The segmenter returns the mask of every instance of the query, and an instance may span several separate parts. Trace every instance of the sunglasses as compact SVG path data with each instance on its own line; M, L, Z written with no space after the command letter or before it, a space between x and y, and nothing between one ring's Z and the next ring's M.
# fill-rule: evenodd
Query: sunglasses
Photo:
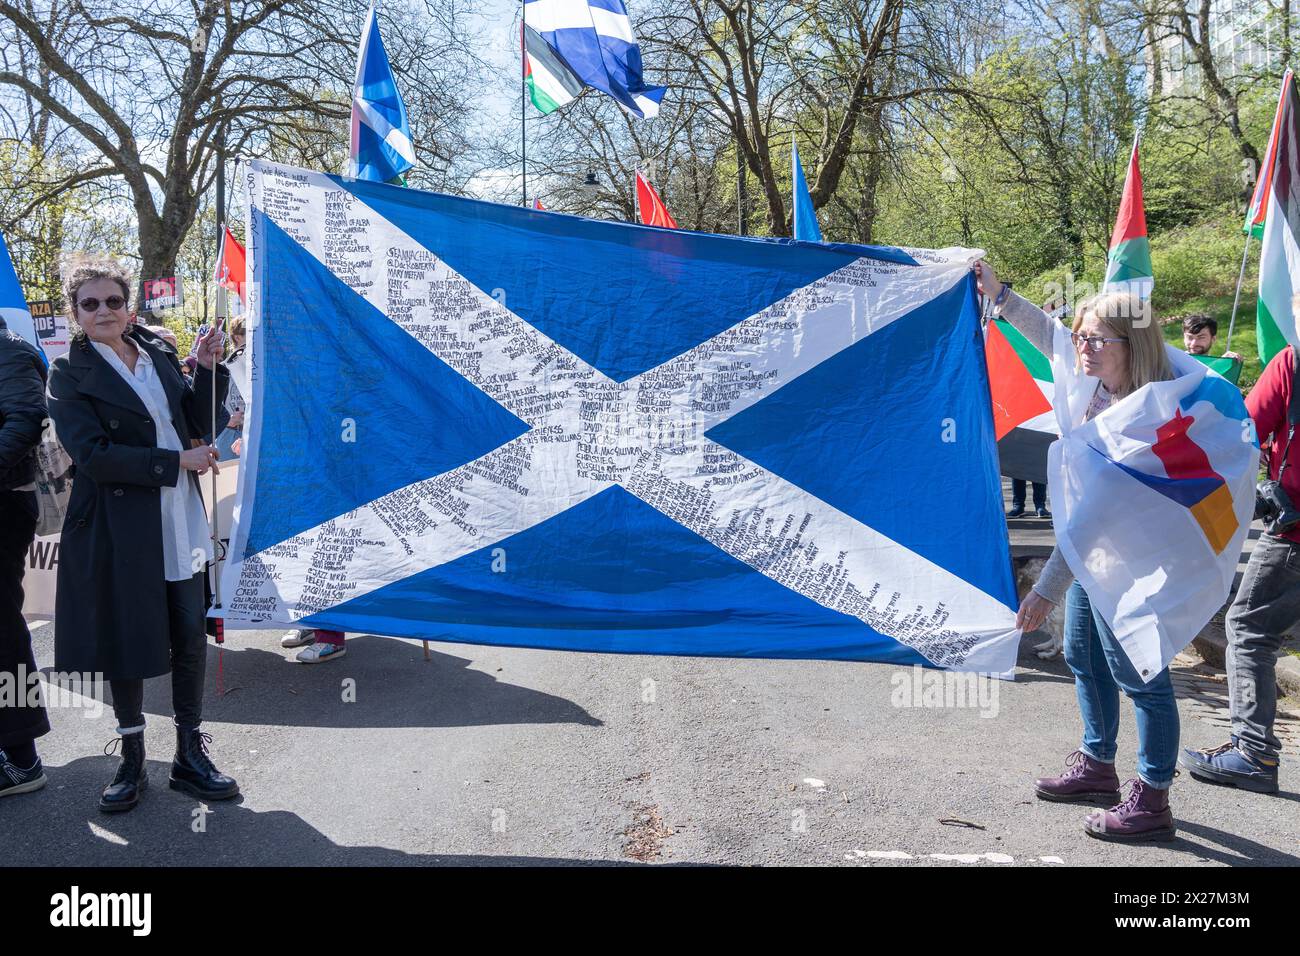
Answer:
M126 304L126 299L120 296L110 296L105 299L102 302L109 310L114 311L122 309ZM79 305L81 309L87 312L96 312L99 308L101 304L101 299L90 297L79 300Z

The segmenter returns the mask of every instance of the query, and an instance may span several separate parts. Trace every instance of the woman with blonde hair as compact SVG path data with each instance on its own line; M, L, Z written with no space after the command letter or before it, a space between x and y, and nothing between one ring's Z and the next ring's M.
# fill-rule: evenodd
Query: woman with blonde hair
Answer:
M219 363L223 335L218 327L199 341L193 385L181 375L174 349L157 334L132 322L128 307L132 282L126 272L112 260L87 260L73 267L65 279L65 292L76 329L69 353L53 361L49 381L49 413L76 470L62 533L56 597L55 663L58 670L102 673L110 682L123 760L98 803L105 813L134 808L148 784L144 747L143 681L170 672L176 729L176 749L169 785L204 800L230 799L240 792L234 780L218 771L206 753L209 736L200 731L206 652L204 575L212 548L197 477L217 465L216 449L194 440L209 430L212 403L223 399L229 374Z
M1173 839L1175 831L1168 798L1178 756L1179 719L1172 682L1167 668L1148 681L1139 675L1109 626L1096 609L1057 548L1020 606L1016 625L1028 632L1041 626L1055 607L1065 601L1064 655L1075 677L1076 694L1084 726L1081 746L1067 757L1064 774L1035 781L1036 796L1052 802L1099 803L1110 808L1090 814L1085 821L1085 832L1099 839L1121 841ZM991 266L981 261L972 265L980 289L997 311L1048 357L1074 363L1086 381L1096 380L1095 390L1079 399L1079 406L1057 411L1086 422L1149 383L1173 379L1175 375L1149 304L1128 293L1105 293L1083 300L1076 308L1069 339L1074 355L1056 355L1055 324L1044 312L1000 282ZM1119 778L1115 770L1121 689L1135 705L1138 737L1137 775L1126 798L1121 803Z

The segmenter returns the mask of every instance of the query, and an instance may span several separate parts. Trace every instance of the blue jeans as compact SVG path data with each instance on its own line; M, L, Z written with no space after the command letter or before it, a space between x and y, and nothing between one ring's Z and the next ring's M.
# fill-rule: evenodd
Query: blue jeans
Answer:
M1165 789L1172 784L1178 752L1179 719L1172 682L1167 668L1146 684L1142 681L1110 628L1093 609L1085 589L1076 581L1067 592L1063 648L1066 660L1076 679L1076 693L1084 727L1082 751L1096 760L1112 764L1116 759L1120 688L1129 696L1135 706L1138 737L1138 776L1152 788Z
M233 443L242 436L242 430L226 427L220 434L215 444L219 452L219 457L223 461L239 458L233 449Z

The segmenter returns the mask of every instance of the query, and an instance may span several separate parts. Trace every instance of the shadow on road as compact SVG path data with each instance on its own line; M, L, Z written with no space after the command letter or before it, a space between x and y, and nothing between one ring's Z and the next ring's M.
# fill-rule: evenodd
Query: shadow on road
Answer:
M470 668L470 660L432 650L427 663L420 648L398 640L367 635L347 639L347 656L337 661L314 665L298 664L285 652L255 648L225 649L221 663L223 694L217 694L218 649L209 644L204 720L289 727L355 728L458 727L515 724L576 724L595 727L603 724L571 700L503 682L492 675ZM146 681L145 714L172 716L170 677L164 676ZM111 706L111 691L105 687L106 706Z
M1231 866L1300 866L1300 857L1229 832L1201 824L1189 822L1175 817L1179 837L1172 843L1167 845L1170 849L1191 854ZM1264 799L1299 799L1293 793ZM1198 837L1202 842L1191 842L1183 837L1188 834Z
M44 790L6 799L0 807L0 821L5 829L5 866L522 866L640 866L634 861L479 854L408 853L379 846L340 846L295 814L280 810L256 812L235 801L209 804L201 832L194 831L198 801L167 788L169 761L148 760L150 787L135 810L120 814L104 814L95 807L101 789L112 777L118 759L96 756L77 759L62 767L46 767L50 782Z

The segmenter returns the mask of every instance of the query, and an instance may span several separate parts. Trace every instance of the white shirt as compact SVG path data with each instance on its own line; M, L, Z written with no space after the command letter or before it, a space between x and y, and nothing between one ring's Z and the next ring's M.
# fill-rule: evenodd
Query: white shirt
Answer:
M203 569L203 564L211 560L211 543L207 519L201 497L186 471L181 468L176 486L160 488L160 499L165 580L172 582L188 580ZM128 384L140 399L154 423L158 447L179 452L185 450L172 421L167 396L150 357L143 349L138 349L134 374L111 348L99 342L93 342L95 349Z

